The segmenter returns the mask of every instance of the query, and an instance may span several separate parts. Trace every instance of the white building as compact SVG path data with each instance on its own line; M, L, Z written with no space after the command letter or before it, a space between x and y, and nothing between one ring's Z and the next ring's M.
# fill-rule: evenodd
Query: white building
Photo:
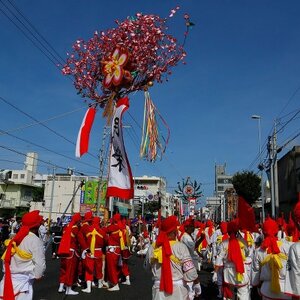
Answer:
M49 174L45 183L44 198L44 202L31 202L31 210L39 209L44 218L51 219L55 221L57 217L61 217L64 212L68 215L75 213L80 211L81 197L81 190L80 186L83 180L85 181L92 180L97 180L97 177L79 176L72 175L68 174L57 174L54 176Z
M26 159L24 163L24 170L0 170L0 215L3 216L11 217L15 215L21 215L25 212L29 210L32 201L34 196L34 190L37 188L34 184L33 179L36 173L37 169L37 161L38 157L37 153L32 152L27 154Z
M149 201L157 201L161 203L161 208L162 216L165 217L168 212L169 206L169 201L166 195L166 179L162 177L150 176L151 177L145 176L140 177L134 177L134 197L133 201L134 209L132 215L132 217L137 215L137 211L140 204L142 204L142 213L143 211L143 204Z

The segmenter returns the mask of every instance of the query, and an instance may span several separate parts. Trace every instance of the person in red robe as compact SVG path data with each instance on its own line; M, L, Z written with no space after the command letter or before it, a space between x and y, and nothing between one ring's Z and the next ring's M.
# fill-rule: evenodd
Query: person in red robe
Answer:
M103 273L103 267L104 249L106 245L107 240L105 231L100 227L100 217L94 217L91 225L87 228L86 233L86 240L88 247L89 251L85 250L82 253L82 258L85 262L85 278L87 287L81 291L88 293L91 293L91 289L93 280L94 278L94 274L98 282L98 288L102 288L104 286Z
M79 213L75 213L72 218L70 223L65 227L60 245L58 250L58 254L61 258L60 273L59 281L60 283L59 287L58 292L64 292L65 290L66 295L76 295L79 293L71 288L77 282L78 274L78 267L80 256L80 248L78 240L79 225L81 220L81 216Z
M108 282L109 280L110 287L107 291L116 291L120 290L118 282L119 282L120 269L121 261L121 254L120 239L122 234L119 227L118 223L121 218L120 214L115 214L112 219L111 224L106 227L106 231L108 235L108 241L106 249L106 271Z

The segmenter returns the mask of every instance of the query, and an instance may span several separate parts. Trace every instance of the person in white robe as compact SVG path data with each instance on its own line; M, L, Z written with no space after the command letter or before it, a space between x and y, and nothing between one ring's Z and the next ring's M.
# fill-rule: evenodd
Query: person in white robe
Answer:
M286 274L287 257L290 246L290 244L284 240L280 241L277 236L278 230L278 226L275 220L267 218L263 225L264 239L260 247L256 249L252 264L251 277L253 287L258 286L263 299L292 299L289 296L284 294L284 286Z
M34 281L42 278L46 268L44 248L43 243L38 236L38 229L43 219L39 214L39 211L34 211L25 214L22 219L22 226L13 239L6 242L7 248L2 257L4 261L4 276L0 283L0 296L5 300L32 300L33 296L33 289L32 285Z
M287 271L286 275L285 282L284 292L292 297L293 300L299 300L300 298L300 241L297 241L290 247L288 255ZM293 211L293 218L296 226L298 230L299 233L300 231L300 198Z
M245 241L236 237L238 230L238 221L232 221L228 223L227 227L229 238L221 242L220 247L220 251L216 257L215 268L215 273L218 273L218 269L223 266L223 293L224 299L234 299L234 290L236 287L238 299L243 300L250 300L250 279L247 273L246 268L245 261L248 254L248 250Z
M187 219L184 223L184 232L181 237L181 242L186 245L189 251L191 257L193 261L195 267L198 272L199 270L199 262L200 258L197 252L196 251L196 242L193 237L194 229L195 231L194 220L192 219Z
M199 296L201 293L201 287L197 272L190 255L187 247L182 243L176 240L178 223L175 216L171 216L162 221L160 233L155 244L150 246L146 256L145 263L146 267L151 268L154 282L152 290L152 300L182 300L193 299L194 296ZM188 287L191 285L196 294L191 294L192 290Z

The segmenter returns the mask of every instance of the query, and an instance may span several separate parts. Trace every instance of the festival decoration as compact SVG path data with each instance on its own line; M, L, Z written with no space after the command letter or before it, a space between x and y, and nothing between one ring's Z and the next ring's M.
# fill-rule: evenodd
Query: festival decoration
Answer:
M171 72L171 68L177 65L180 61L184 61L186 54L182 45L177 44L176 38L167 33L167 19L154 15L144 15L138 12L134 17L130 17L122 22L116 20L117 27L105 31L95 32L93 37L86 42L82 39L78 39L73 46L73 52L68 55L67 62L62 70L64 75L72 75L74 78L74 84L79 94L94 101L103 106L114 92L120 97L137 90L143 90L146 85L151 81L155 81L160 83L167 79ZM187 35L189 27L193 25L189 20L189 16L185 14L186 25L187 29L185 36ZM168 17L172 18L179 7L175 8Z
M67 62L62 69L63 74L73 76L76 90L87 101L92 101L104 109L103 116L107 117L108 124L111 120L115 104L119 99L135 91L146 91L145 98L146 115L150 116L151 121L144 125L145 130L141 147L141 156L147 160L154 161L164 153L169 136L169 130L165 122L154 105L149 95L148 88L152 86L154 82L161 83L168 80L172 69L180 62L184 63L186 54L184 47L189 30L194 25L190 20L188 14L184 15L186 30L184 34L183 44L178 44L176 38L167 33L168 26L167 24L168 18L162 18L156 15L145 15L139 12L135 15L123 21L115 20L117 27L102 31L95 31L93 37L88 40L79 39L74 43L72 52L68 54ZM161 121L167 129L167 139L159 135L157 121ZM176 7L169 13L169 18L173 17L180 8Z
M88 151L89 141L90 132L93 124L96 112L96 108L88 108L83 120L78 134L76 146L76 151L75 155L79 158Z
M190 177L185 178L187 179L182 179L182 180L181 184L179 181L177 184L178 186L178 190L174 191L183 199L183 203L189 203L187 202L191 199L197 199L203 196L203 192L200 189L202 185L201 183L198 183L195 179L193 183L190 178Z
M122 117L124 112L128 109L129 105L129 100L127 96L118 100L116 109L113 117L112 124L111 148L109 162L109 176L106 196L108 197L112 196L119 197L123 199L132 199L134 195L133 181L131 169L129 163L125 149L123 138L122 129Z
M150 161L151 162L155 161L158 156L162 158L162 155L165 151L166 146L169 140L170 130L167 124L158 111L150 97L149 93L146 89L145 94L145 104L144 113L143 132L141 145L140 150L140 156ZM159 117L167 131L167 137L165 140L158 129L157 120Z

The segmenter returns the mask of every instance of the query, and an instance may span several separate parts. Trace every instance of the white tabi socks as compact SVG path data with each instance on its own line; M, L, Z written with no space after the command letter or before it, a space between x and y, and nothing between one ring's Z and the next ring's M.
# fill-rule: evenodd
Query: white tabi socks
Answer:
M87 281L86 284L87 284L87 288L86 289L82 289L82 292L89 293L91 293L91 289L92 283L91 281Z
M66 293L64 294L69 295L78 295L79 293L73 290L72 289L70 286L67 286L66 289Z

